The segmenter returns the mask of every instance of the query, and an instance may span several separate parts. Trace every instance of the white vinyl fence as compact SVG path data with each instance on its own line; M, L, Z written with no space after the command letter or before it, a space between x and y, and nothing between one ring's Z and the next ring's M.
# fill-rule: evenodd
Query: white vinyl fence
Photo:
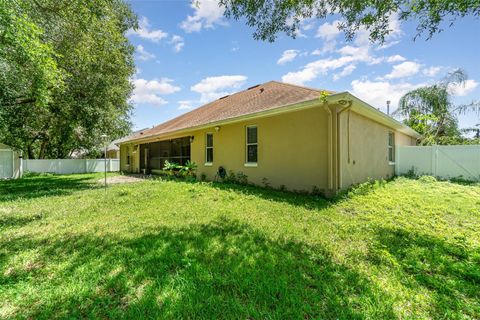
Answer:
M480 145L451 145L449 146L398 146L396 150L396 175L403 175L409 173L413 169L415 174L420 175L430 175L444 179L457 178L474 181L480 181Z
M30 159L25 159L23 162L23 170L26 172L46 173L65 174L84 173L101 172L105 171L105 159ZM110 172L114 172L119 171L119 159L107 159L106 163L107 171Z

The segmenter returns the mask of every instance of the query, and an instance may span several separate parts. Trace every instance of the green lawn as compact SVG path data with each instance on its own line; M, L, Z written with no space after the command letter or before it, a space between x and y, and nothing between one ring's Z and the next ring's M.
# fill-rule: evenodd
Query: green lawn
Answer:
M93 183L100 175L73 175L69 176L37 176L15 181L0 182L0 318L143 318L328 319L381 318L480 319L480 186L401 178L330 202L320 198L257 188L222 184L151 181L113 186L105 190Z

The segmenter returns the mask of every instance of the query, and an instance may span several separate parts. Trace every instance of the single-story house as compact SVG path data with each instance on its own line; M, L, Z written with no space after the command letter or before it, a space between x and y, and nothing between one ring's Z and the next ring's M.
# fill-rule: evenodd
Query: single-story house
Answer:
M4 144L0 143L0 179L14 179L22 177L22 163L21 152L11 147Z
M249 182L259 185L267 183L271 186L300 191L320 190L327 194L332 194L353 184L364 182L368 179L379 179L393 177L395 162L395 148L399 145L415 145L419 134L410 128L371 106L348 92L334 92L303 87L274 81L270 81L221 98L171 120L132 136L120 143L120 169L125 172L148 172L155 169L161 169L166 160L182 164L189 160L198 164L197 175L203 174L209 179L215 179L221 166L228 172L241 173L247 176Z

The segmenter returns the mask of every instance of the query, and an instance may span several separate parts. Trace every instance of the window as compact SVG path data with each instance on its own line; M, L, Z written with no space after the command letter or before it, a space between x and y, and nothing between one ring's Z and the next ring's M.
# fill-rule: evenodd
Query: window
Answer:
M130 165L130 156L131 158L130 153L130 147L127 146L126 149L126 156L127 154L126 161L126 165Z
M206 136L206 163L213 163L213 133L207 133Z
M394 163L395 161L395 141L394 134L393 132L389 132L388 135L388 159L390 163Z
M258 131L256 126L248 126L246 129L246 163L249 164L256 164L258 160Z

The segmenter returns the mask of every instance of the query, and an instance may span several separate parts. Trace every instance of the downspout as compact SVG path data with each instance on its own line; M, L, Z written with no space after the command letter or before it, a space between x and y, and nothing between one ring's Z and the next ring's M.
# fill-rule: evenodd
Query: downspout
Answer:
M336 191L340 190L342 186L342 182L341 149L341 134L340 117L343 112L349 110L347 124L347 144L348 164L350 161L350 140L349 133L350 111L352 104L352 100L339 100L339 104L344 106L339 110L337 110L336 125L337 133L336 150L337 155L336 160L337 160L336 167Z
M328 157L328 171L327 175L328 185L328 189L332 191L333 192L333 159L333 153L332 132L332 112L329 107L327 103L326 102L323 106L328 115L327 141Z

